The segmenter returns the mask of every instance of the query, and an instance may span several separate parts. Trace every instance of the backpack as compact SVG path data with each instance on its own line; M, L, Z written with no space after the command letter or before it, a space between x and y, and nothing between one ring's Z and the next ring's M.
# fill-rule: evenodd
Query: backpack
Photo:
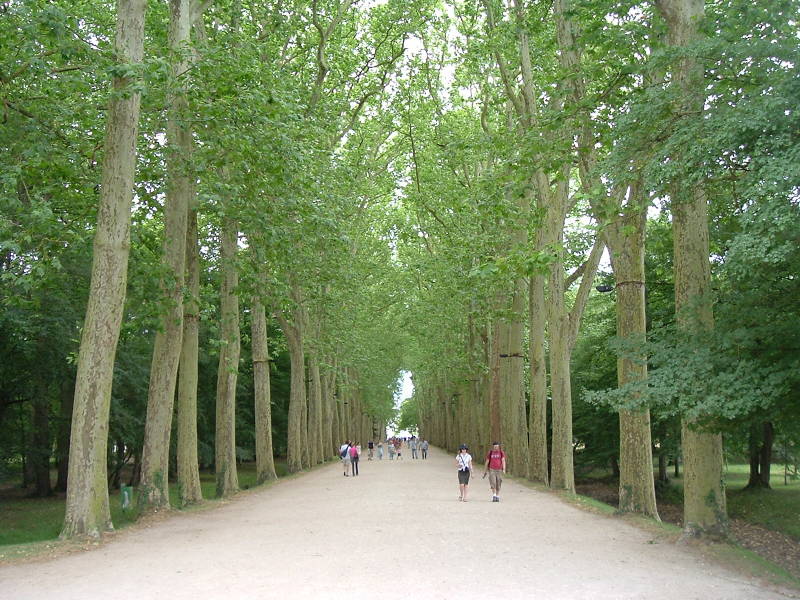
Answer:
M345 446L340 452L340 458L344 459L345 458L346 458L348 454L349 446Z

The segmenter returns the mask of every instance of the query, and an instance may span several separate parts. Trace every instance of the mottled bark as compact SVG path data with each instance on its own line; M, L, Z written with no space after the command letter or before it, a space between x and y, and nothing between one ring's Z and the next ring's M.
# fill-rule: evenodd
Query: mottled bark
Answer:
M633 344L643 344L646 334L646 322L644 248L646 213L644 203L638 203L639 185L631 189L631 195L636 197L634 206L630 208L626 217L622 217L608 228L608 244L616 287L617 337ZM644 408L637 410L619 410L620 448L619 511L640 513L659 519L656 505L649 409ZM626 352L619 356L617 362L618 383L620 387L646 381L647 375L646 357L643 351L635 357Z
M335 387L335 377L334 370L329 364L322 375L323 424L323 460L328 460L335 455L337 448L335 440L336 436L335 433L338 429L337 417L335 407L335 399L334 395Z
M547 434L547 381L545 351L546 308L545 301L545 277L541 275L533 275L530 280L529 291L529 331L530 381L529 448L529 479L549 485Z
M170 83L167 87L168 118L167 123L167 169L164 220L163 268L166 274L161 283L163 297L160 317L161 325L156 334L151 365L142 460L142 477L137 496L140 511L169 505L168 480L170 440L177 375L182 347L183 323L183 290L185 274L187 217L194 188L190 171L192 144L192 133L189 125L186 75L189 69L185 48L190 39L191 17L191 0L170 0L169 48L171 67Z
M303 453L306 442L306 434L302 427L302 416L307 403L305 380L305 361L303 343L303 326L302 319L298 319L301 311L295 311L295 321L290 324L282 314L276 315L286 337L290 358L290 367L291 371L287 434L287 465L289 472L297 472L303 469Z
M708 218L707 198L702 184L683 181L674 181L670 190L673 224L676 314L679 328L690 334L713 329L713 312L711 303ZM720 434L701 431L691 421L684 419L681 426L684 463L684 529L687 535L697 536L726 537L728 528L723 472L722 438ZM704 0L657 0L656 4L668 26L668 42L670 46L683 49L699 40L702 35L700 25L704 15ZM678 60L672 70L673 85L679 86L680 94L679 105L675 107L676 112L683 115L702 112L704 100L704 78L703 67L694 57L687 56Z
M251 331L252 357L254 381L254 402L257 480L258 484L277 478L274 463L271 424L271 406L269 360L266 311L259 298L254 298L251 319Z
M235 423L236 388L240 355L239 309L237 292L238 280L237 254L238 244L238 224L233 218L224 217L221 232L221 267L222 281L220 293L221 343L217 376L216 401L215 452L216 497L227 497L239 489L236 458Z
M570 373L570 351L568 343L568 318L563 303L563 274L560 260L551 273L550 282L551 295L549 324L550 340L550 360L552 407L552 445L551 456L552 462L550 484L554 489L563 489L574 492L575 487L574 480L571 388Z
M503 429L504 447L508 456L507 467L509 473L521 476L528 476L528 425L527 421L524 372L525 368L525 360L523 342L525 319L526 293L527 283L521 278L515 281L511 307L512 316L508 324L507 345L502 353L500 366L503 373L501 379L502 385L501 400L504 404L502 413L504 417Z
M308 365L308 375L309 389L308 393L309 413L309 447L310 461L312 465L320 464L324 461L323 452L323 405L322 384L319 365L319 361L316 352L310 352L307 359Z
M499 324L499 320L494 320L489 332L488 331L489 361L489 376L488 399L489 425L490 436L493 441L498 441L502 438L501 423L501 404L500 395L501 391L500 358L500 349L503 344L502 335L506 332Z
M203 501L199 475L197 419L198 362L199 356L199 250L197 230L197 209L193 206L188 213L186 244L186 279L188 295L185 301L184 308L183 336L179 370L177 420L177 469L179 500L180 506L186 506Z
M305 337L303 341L304 358L301 370L303 376L304 396L301 413L301 421L300 426L302 438L301 449L301 464L304 469L310 468L311 464L308 421L309 421L309 397L308 393L309 387L309 381L306 361L305 358Z
M62 538L84 535L96 536L112 528L109 506L106 472L109 414L114 362L124 306L130 238L130 218L140 106L140 95L129 78L116 76L113 81L114 93L110 99L104 147L100 201L93 247L93 261L89 296L79 352L72 423L65 519L61 534ZM145 0L118 0L115 51L117 64L141 64L143 53Z

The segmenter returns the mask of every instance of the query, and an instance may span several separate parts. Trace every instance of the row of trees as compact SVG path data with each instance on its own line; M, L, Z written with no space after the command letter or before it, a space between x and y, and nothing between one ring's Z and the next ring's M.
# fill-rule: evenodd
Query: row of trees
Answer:
M146 6L145 0L118 0L115 13L110 2L21 2L2 7L3 163L2 280L3 376L0 428L21 435L20 443L4 444L4 466L26 456L42 495L50 491L50 465L54 446L67 504L62 536L97 535L111 528L107 483L118 481L122 465L133 461L140 511L169 507L169 480L177 481L181 506L200 501L199 465L214 466L219 497L237 491L237 460L255 457L259 483L275 477L274 453L285 454L289 472L307 468L331 458L345 436L360 440L380 436L393 412L392 398L401 359L397 333L386 319L374 317L374 307L392 300L391 250L382 232L394 182L381 169L380 144L388 133L369 123L402 56L408 34L423 13L400 2L358 9L351 0L260 4L179 0Z
M284 453L291 472L331 457L340 439L379 436L392 416L392 390L402 367L413 372L416 392L405 419L443 447L504 440L512 473L573 491L576 461L609 460L619 469L621 509L657 517L652 458L683 457L687 526L692 533L724 534L723 443L751 455L755 482L767 478L772 439L796 444L798 231L796 0L754 6L742 0L650 0L385 2L361 6L353 0L266 2L178 0L146 6L143 0L69 2L28 0L4 5L0 39L0 90L3 102L0 246L2 375L0 425L6 465L25 455L46 494L53 448L68 493L64 536L100 533L109 528L108 489L131 454L139 472L138 501L142 511L168 506L168 481L177 480L181 505L199 500L198 464L213 465L221 497L237 489L236 460L255 457L260 481L274 477L273 455ZM595 294L597 280L614 295Z
M725 535L726 527L722 433L726 432L729 448L751 456L753 485L768 483L770 449L776 432L791 445L797 443L797 256L798 178L790 163L796 159L797 2L776 2L764 7L736 1L575 2L559 0L547 5L485 1L449 3L452 26L429 32L416 77L429 84L408 88L414 110L398 128L409 132L406 228L417 229L399 248L414 293L413 312L406 322L420 342L409 361L417 392L405 412L434 443L453 449L462 440L482 449L492 439L504 440L512 472L558 489L575 490L574 459L593 454L604 435L618 445L610 455L619 476L620 509L657 517L652 448L657 450L664 474L668 455L684 462L685 528L691 534ZM599 267L603 291L615 291L615 327L608 331L607 301L592 290ZM590 371L606 373L616 366L616 390L606 376L592 379ZM430 81L453 80L449 97ZM609 434L610 414L617 413L619 436ZM414 122L432 121L430 130L413 133ZM592 320L578 337L587 303ZM602 356L615 356L617 364L593 365ZM573 430L573 403L580 411L579 431ZM576 348L582 363L570 366ZM610 262L600 268L605 249Z

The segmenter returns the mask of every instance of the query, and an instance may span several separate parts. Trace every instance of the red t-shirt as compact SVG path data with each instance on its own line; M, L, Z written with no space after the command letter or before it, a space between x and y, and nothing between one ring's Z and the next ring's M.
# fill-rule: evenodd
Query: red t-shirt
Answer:
M489 461L489 469L499 470L503 470L503 462L502 462L506 455L502 450L490 450L486 457Z

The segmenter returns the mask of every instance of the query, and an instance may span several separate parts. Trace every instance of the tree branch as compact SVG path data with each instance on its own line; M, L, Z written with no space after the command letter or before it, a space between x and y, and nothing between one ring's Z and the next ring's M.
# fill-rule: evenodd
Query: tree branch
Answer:
M577 337L580 322L597 269L605 247L605 241L603 233L598 233L589 257L586 262L580 285L576 297L573 307L569 314L569 333L568 342L570 347L573 347Z

